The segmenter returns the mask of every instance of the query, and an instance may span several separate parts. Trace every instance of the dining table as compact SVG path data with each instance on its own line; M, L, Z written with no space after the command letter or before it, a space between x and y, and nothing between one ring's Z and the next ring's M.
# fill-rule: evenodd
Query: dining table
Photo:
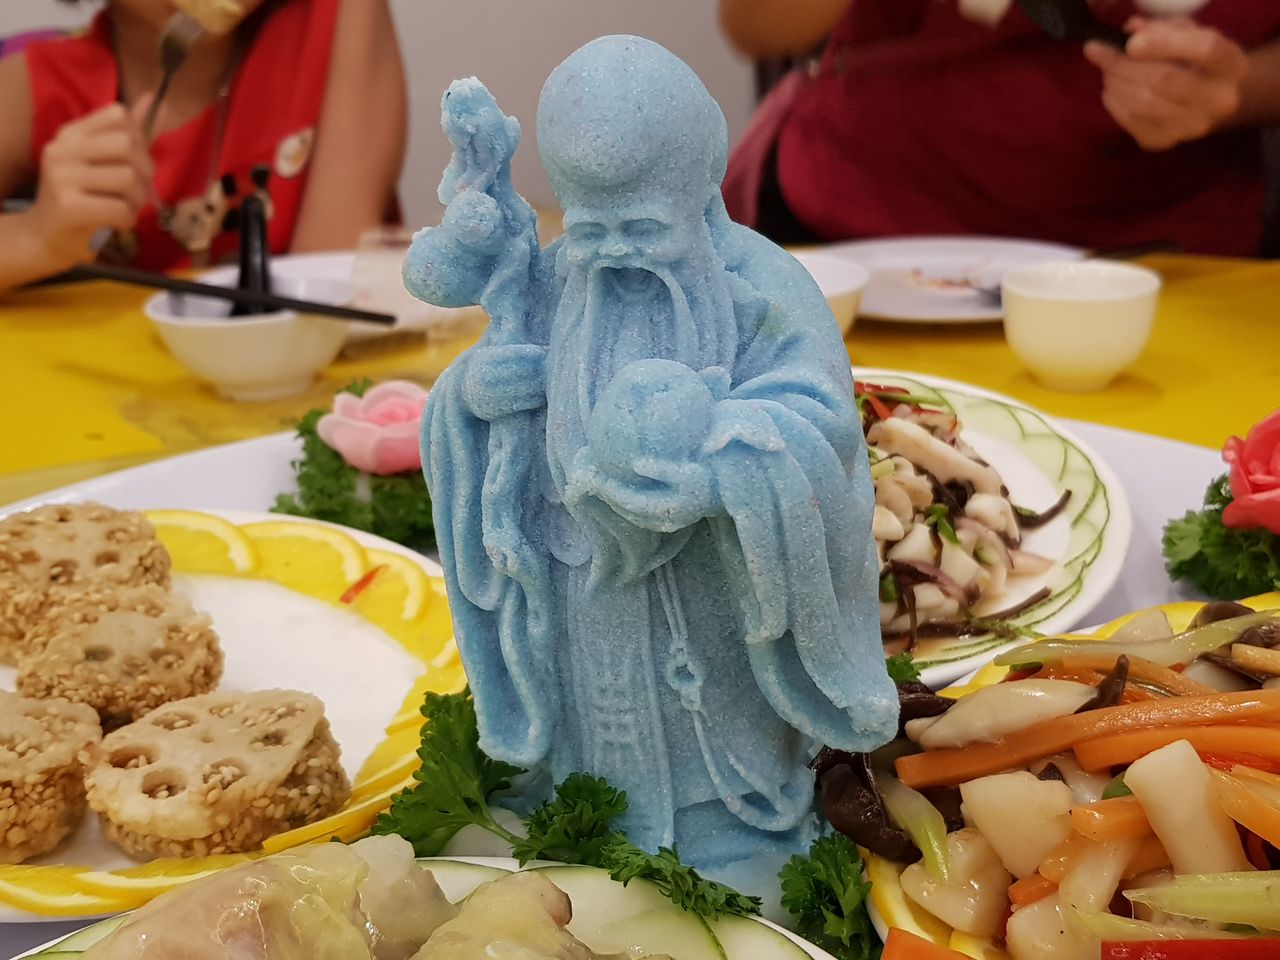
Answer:
M1140 605L1176 598L1184 588L1169 584L1160 556L1160 530L1168 519L1198 506L1206 484L1225 470L1218 452L1229 435L1239 435L1280 405L1280 262L1162 254L1137 261L1161 274L1163 284L1152 335L1142 356L1105 389L1080 393L1053 391L1034 381L1006 345L1000 323L906 324L858 319L845 340L852 363L963 381L1016 399L1065 423L1110 465L1132 505L1133 525L1126 570L1088 619L1094 623ZM334 392L355 380L411 379L428 386L475 337L449 338L399 332L350 344L305 393L257 404L227 401L193 377L166 350L141 310L149 291L102 281L22 290L0 298L0 410L4 410L0 449L0 506L0 513L36 502L54 490L153 461L289 431L310 408L330 406ZM0 929L0 957L8 957L67 928L65 924L5 924ZM173 489L171 506L185 505L182 490Z
M141 310L148 291L105 281L29 289L0 298L0 408L7 413L0 459L0 505L110 471L206 447L290 429L309 408L328 405L335 390L356 379L406 378L429 385L472 340L399 333L351 344L307 392L285 399L256 403L231 403L194 378L168 353ZM1006 394L1054 416L1215 448L1280 405L1280 262L1160 254L1138 261L1160 273L1164 282L1151 339L1139 360L1106 389L1071 394L1041 387L1020 364L1005 342L999 322L934 325L857 320L845 342L854 364L944 376Z

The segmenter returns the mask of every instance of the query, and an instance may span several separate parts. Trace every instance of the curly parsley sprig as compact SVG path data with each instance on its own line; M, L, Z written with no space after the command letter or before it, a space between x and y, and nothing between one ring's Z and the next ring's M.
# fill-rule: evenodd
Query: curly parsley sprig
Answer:
M1203 510L1186 512L1182 518L1170 521L1164 529L1162 544L1168 572L1172 578L1190 580L1211 597L1232 600L1280 589L1280 538L1266 530L1238 530L1225 526L1222 521L1223 509L1233 500L1228 479L1225 475L1212 482L1206 491Z
M872 885L863 878L861 859L856 845L844 835L835 834L818 839L811 847L807 856L794 855L779 874L782 890L781 904L796 918L796 932L841 960L874 960L880 956L881 943L871 923L865 904Z
M465 826L476 824L514 844L521 840L495 820L487 802L492 793L510 786L512 778L524 772L521 768L489 758L478 746L477 717L467 691L457 694L428 693L421 714L427 719L422 728L422 744L417 752L422 764L413 777L419 783L395 796L388 810L379 816L370 831L375 834L398 834L412 843L417 856L435 856Z

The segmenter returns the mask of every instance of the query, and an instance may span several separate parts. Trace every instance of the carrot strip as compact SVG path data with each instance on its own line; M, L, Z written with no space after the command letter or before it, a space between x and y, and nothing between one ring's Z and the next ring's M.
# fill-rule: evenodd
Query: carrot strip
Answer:
M1070 814L1072 828L1077 832L1093 840L1110 841L1133 836L1141 836L1151 832L1151 827L1137 797L1127 796L1101 800L1092 804L1074 807Z
M1199 696L1210 695L1216 692L1213 688L1190 679L1175 671L1130 653L1129 658L1129 678L1134 682L1156 687L1176 696ZM1086 670L1090 669L1107 672L1113 669L1118 655L1101 653L1080 652L1064 656L1059 662L1064 669Z
M1224 811L1235 821L1274 846L1280 847L1280 807L1266 799L1243 782L1219 771L1210 770L1218 797Z
M1056 891L1058 885L1037 873L1017 880L1009 887L1008 896L1011 903L1014 907L1021 907L1040 900Z
M1095 686L1105 678L1102 672L1093 669L1068 667L1055 663L1043 667L1039 672L1034 675L1035 679L1067 680Z
M953 784L1014 768L1073 747L1084 740L1146 728L1280 719L1280 689L1264 689L1202 696L1168 698L1124 704L1046 720L995 741L904 756L895 761L899 779L913 788ZM1268 753L1248 750L1264 756Z
M1084 769L1091 771L1129 763L1157 749L1179 740L1187 740L1198 752L1215 753L1246 753L1268 759L1280 757L1280 727L1270 726L1217 725L1213 726L1173 726L1131 731L1087 740L1076 744L1074 748L1077 760Z
M1143 874L1169 865L1170 859L1161 841L1154 834L1150 834L1144 839L1123 873L1123 879L1132 879Z
M1038 866L1037 873L1054 884L1060 883L1062 879L1070 870L1074 861L1092 843L1081 835L1073 832L1060 844L1051 851Z

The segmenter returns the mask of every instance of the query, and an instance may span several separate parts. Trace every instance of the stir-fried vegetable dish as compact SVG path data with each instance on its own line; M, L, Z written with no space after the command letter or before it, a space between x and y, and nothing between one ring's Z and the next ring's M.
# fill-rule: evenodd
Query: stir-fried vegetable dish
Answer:
M815 761L823 810L837 829L880 858L900 864L900 887L909 901L960 934L987 940L1017 960L1081 960L1102 957L1250 957L1280 933L1280 611L1258 612L1237 603L1204 604L1186 631L1175 633L1159 610L1137 616L1104 641L1066 637L1022 646L996 659L1011 669L1005 679L950 700L913 683L900 683L900 737L871 755L823 751ZM1180 941L1196 941L1197 950L1164 949Z

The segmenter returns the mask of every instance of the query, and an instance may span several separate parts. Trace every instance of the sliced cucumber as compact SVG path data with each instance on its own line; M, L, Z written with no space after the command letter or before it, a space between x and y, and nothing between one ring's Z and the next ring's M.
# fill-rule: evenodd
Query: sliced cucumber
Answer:
M52 947L31 956L31 958L38 957L42 960L73 960L73 958L79 958L83 955L81 951L69 951L57 949Z
M555 865L536 868L569 896L573 906L573 918L567 929L596 953L627 953L631 955L664 954L679 960L726 960L725 952L707 925L699 918L682 910L647 881L633 880L625 886L611 878L606 871L594 867L567 865Z
M785 934L761 921L741 916L725 916L711 922L711 930L719 941L728 960L811 960L809 954Z
M468 895L477 887L483 883L498 879L510 873L508 869L488 864L482 864L443 858L421 858L417 861L423 866L431 870L445 895L450 901L455 903Z
M48 946L34 955L48 960L55 955L82 953L112 932L127 919L127 915L120 915L103 920L74 932Z

